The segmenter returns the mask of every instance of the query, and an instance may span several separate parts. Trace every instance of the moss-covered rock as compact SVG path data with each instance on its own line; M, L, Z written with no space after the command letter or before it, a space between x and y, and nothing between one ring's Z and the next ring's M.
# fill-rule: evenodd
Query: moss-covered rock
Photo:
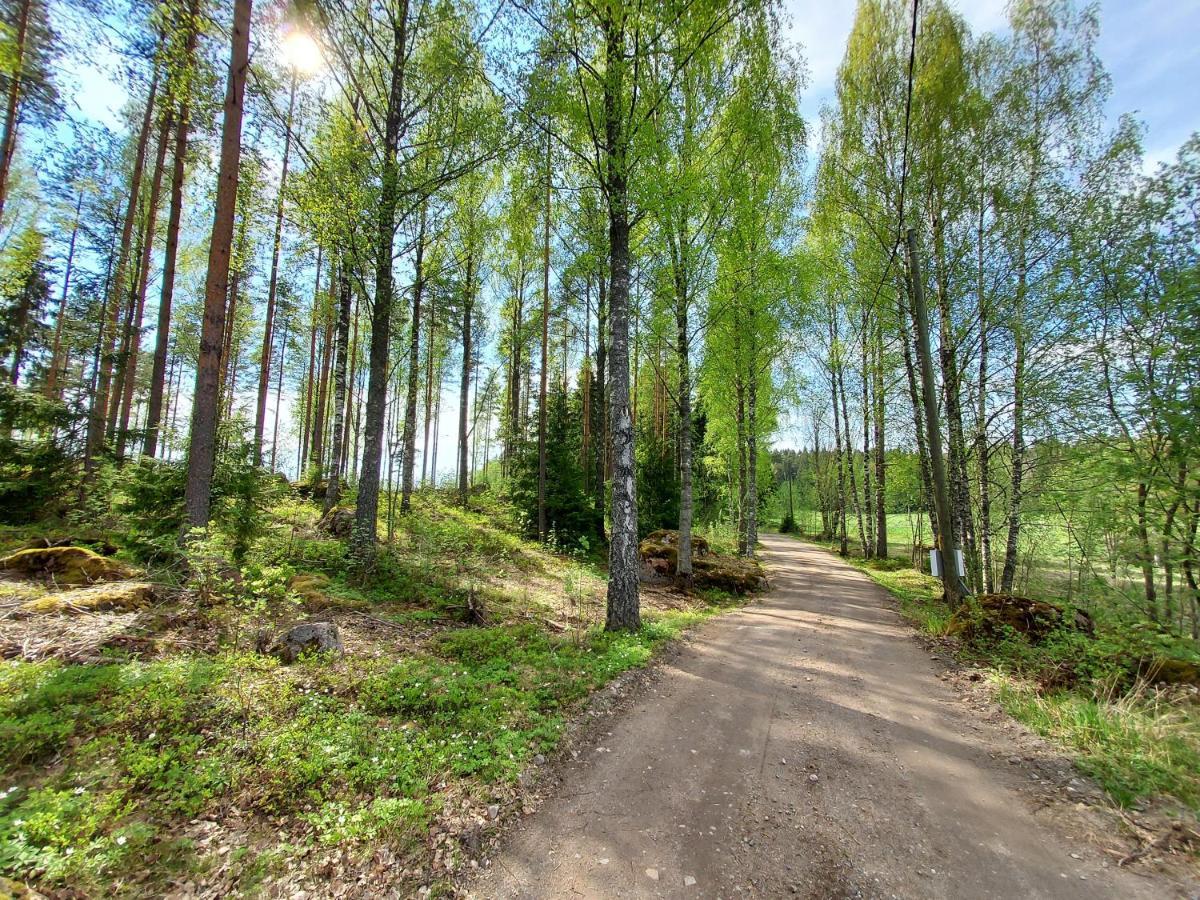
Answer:
M1022 634L1036 644L1058 629L1067 628L1090 635L1094 634L1094 624L1090 616L1081 610L1066 611L1060 607L1044 601L1004 594L984 594L962 605L949 620L947 632L971 638L982 637L1001 637L1007 629Z
M314 612L330 606L330 599L326 591L330 581L327 576L319 573L299 573L291 577L288 583L289 590L297 595L307 611Z
M26 884L0 876L0 900L45 900L45 895L31 888Z
M741 595L765 589L767 585L766 573L756 560L710 554L693 559L693 582L698 587L710 587Z
M50 583L64 585L82 585L127 579L136 576L136 571L127 566L82 547L67 546L59 547L27 548L0 558L0 570L28 579L40 579Z
M53 593L28 601L19 607L18 613L25 616L49 614L80 614L105 611L134 611L147 607L155 601L157 588L153 584L142 582L115 582Z
M355 511L354 507L336 506L326 512L319 521L318 526L320 530L339 538L348 538L352 532L355 519Z
M767 580L762 567L754 560L719 555L712 552L705 538L694 535L692 539L693 561L692 585L700 588L713 587L732 593L743 594L766 588ZM679 532L674 530L658 530L649 535L639 544L639 552L646 567L653 575L667 577L675 575L678 558Z
M653 532L640 542L639 549L640 555L648 567L658 575L674 575L678 558L679 534L677 530L662 529ZM708 556L711 552L707 540L697 535L692 535L692 552L693 560Z
M1187 685L1200 687L1200 664L1186 659L1156 657L1139 661L1139 674L1151 683L1170 685Z

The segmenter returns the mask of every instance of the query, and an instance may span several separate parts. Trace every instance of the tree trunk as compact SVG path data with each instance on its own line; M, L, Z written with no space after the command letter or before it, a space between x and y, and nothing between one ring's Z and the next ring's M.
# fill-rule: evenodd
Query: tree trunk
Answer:
M868 551L868 544L865 531L863 512L857 488L857 479L855 469L854 450L851 438L850 425L844 380L845 366L839 366L838 384L842 413L842 422L845 433L845 451L850 495L854 509L859 537L860 547L865 558Z
M20 93L32 0L21 0L20 12L17 17L13 70L7 93L3 131L0 135L0 216L2 216L8 192L8 181L12 160L15 154L16 141L19 122Z
M407 31L408 0L401 0L400 9L393 23L393 56L391 62L391 80L386 112L384 144L382 148L381 190L377 218L376 270L363 450L355 523L351 545L360 573L371 565L377 539L377 521L380 469L387 388L391 306L393 302L393 254L399 186L397 156L401 127Z
M284 328L281 337L279 355L279 364L274 407L272 445L270 469L273 474L276 470L280 416L285 364L289 327L289 322L285 320Z
M358 299L355 295L351 316L352 332L348 347L349 354L348 359L349 371L344 401L345 409L341 452L337 461L344 482L347 478L358 458L358 413L361 407L361 389L358 390L358 403L355 398L356 388L359 384L358 362L359 354L359 318ZM353 408L354 415L350 415Z
M875 348L873 368L874 445L875 463L875 489L876 493L875 512L877 518L876 529L876 556L881 559L886 559L889 553L886 496L886 463L884 425L885 407L883 367L883 348L882 325L877 314L874 341Z
M1137 484L1137 532L1139 544L1139 561L1142 572L1146 614L1153 621L1160 621L1154 573L1154 555L1151 545L1146 513L1149 487L1144 481Z
M876 543L875 536L874 496L872 492L871 421L872 406L870 400L870 388L871 382L868 363L869 323L867 310L864 306L862 313L861 353L862 403L863 470L864 479L863 502L866 537L864 547L864 558L870 558L874 555Z
M170 201L161 292L158 313L155 348L152 368L146 427L146 439L143 451L146 456L153 457L157 455L169 340L170 327L182 211L190 114L189 99L185 95L181 100L176 127ZM196 45L196 30L194 26L189 28L186 47L187 57L185 65L189 64ZM193 3L192 12L194 17L197 11L197 4Z
M67 310L69 290L73 268L75 250L80 221L83 195L81 191L78 195L74 221L68 245L68 251L65 263L62 291L58 313L56 317L54 338L49 369L45 389L45 396L50 399L58 399L61 395L58 384L61 370L65 369L65 364L62 359L61 345Z
M124 305L124 316L120 343L114 361L112 386L106 418L106 436L110 441L116 438L121 402L131 346L135 312L137 304L138 290L143 270L142 261L147 235L143 228L137 231L137 241L134 249L135 261L132 277L132 284Z
M593 397L592 405L594 412L599 418L598 426L592 432L599 435L597 446L593 484L594 507L603 530L605 503L605 488L611 444L608 426L609 416L607 400L608 348L609 337L608 328L608 284L607 273L602 271L598 282L597 315L596 373L593 383L597 396Z
M141 331L148 283L167 148L173 122L173 111L169 103L164 109L152 177L150 195L147 209L135 311L131 333L130 345L122 369L121 411L117 428L116 456L119 460L124 458L129 432L129 424L140 354Z
M329 377L331 371L335 338L333 323L327 310L321 309L321 356L316 389L316 406L310 451L310 463L314 470L314 480L319 481L325 474L324 440L326 427ZM332 291L332 275L330 279L330 294Z
M334 368L334 395L332 404L334 411L332 454L328 483L323 509L327 512L336 506L339 500L341 484L341 466L340 461L344 451L344 429L347 388L347 357L352 299L351 284L346 255L338 262L337 277L339 296L337 327L337 347Z
M1025 454L1024 429L1024 381L1026 352L1023 328L1019 320L1024 298L1025 274L1023 270L1019 276L1013 335L1014 341L1013 410L1012 414L1013 428L1008 527L1005 556L1000 588L1002 593L1012 593L1016 573L1021 517L1021 510ZM1151 581L1150 588L1152 594L1153 586Z
M688 322L688 274L686 270L686 236L681 234L675 277L676 348L678 388L678 432L677 437L680 480L679 537L676 576L690 582L692 575L692 530L693 508L691 391Z
M738 459L737 472L736 515L736 527L738 539L737 553L740 557L748 555L747 533L747 518L746 505L748 477L746 429L746 410L745 383L739 370L734 376L734 386L736 401L735 424ZM740 366L740 352L735 352L735 358Z
M304 467L308 458L308 451L313 429L313 407L315 388L318 317L318 301L320 285L322 258L322 248L318 244L318 251L314 294L310 317L310 336L305 383L305 408L301 434L301 441L297 465L297 479L304 477Z
M979 583L978 571L973 522L970 507L970 491L966 465L966 444L961 401L961 381L958 363L947 272L944 227L940 215L934 212L932 225L936 279L936 296L939 318L939 361L942 374L943 399L948 437L949 484L951 503L952 527L968 562L968 571L977 587Z
M464 509L467 505L469 490L468 448L468 411L472 362L472 321L474 297L475 263L473 248L469 248L466 263L466 275L463 298L462 333L462 362L460 386L458 434L458 484L459 500Z
M829 329L831 356L829 366L832 404L834 421L836 474L837 486L834 513L834 524L839 542L839 555L846 558L849 553L848 544L846 482L845 467L843 457L841 418L838 387L841 362L838 344L837 311L831 303L829 308L830 320Z
M244 93L248 63L252 0L235 0L228 82L225 100L215 216L211 236L196 381L194 393L185 499L187 525L205 528L209 521L212 479L215 462L221 346L239 174Z
M623 116L625 45L623 10L610 7L604 22L605 42L604 108L605 114L605 173L609 220L609 245L611 280L610 312L612 336L609 399L613 473L611 499L611 528L606 619L606 630L640 629L638 536L635 467L634 425L630 409L629 348L630 237L627 169L629 136L625 133Z
M422 484L427 486L429 479L428 469L433 409L433 374L436 337L436 322L434 305L431 301L428 305L429 314L426 365L422 467Z
M297 83L297 75L293 72L290 85L289 102L285 123L285 137L276 210L268 291L260 365L255 422L254 441L256 464L261 465L262 449L274 334L273 333L277 294L278 271L280 256L284 207Z
M402 494L400 507L402 514L411 511L411 498L414 487L416 421L420 366L420 335L421 307L424 284L424 275L423 271L427 212L427 201L422 201L415 254L411 325L402 450Z
M928 330L928 314L924 299L924 291L914 229L907 230L906 246L913 316L916 330L915 340L920 366L923 404L938 524L939 548L943 556L943 577L945 600L953 608L965 594L957 573L956 558L956 536L953 528L949 494L941 441L941 430L937 407L935 379Z
M113 356L120 310L125 291L126 271L130 254L146 153L151 128L158 83L159 71L156 64L150 86L138 140L116 266L108 293L108 319L101 322L101 352L97 384L88 425L85 467L91 467L104 442L106 422L114 361ZM239 134L241 101L239 96L237 105Z
M757 479L758 457L757 430L757 378L753 364L755 354L752 354L750 370L747 387L747 451L746 538L746 557L753 559L756 555L758 531L758 498Z
M909 323L915 323L911 306L905 303L902 290L898 295L899 313L898 317L907 382L913 416L915 437L922 482L922 498L925 505L925 511L932 528L937 529L937 513L934 495L930 462L924 423L924 404L918 384L918 376L914 359L912 336L909 327Z
M547 124L545 147L545 197L543 253L543 287L541 333L541 353L539 395L538 447L538 487L537 506L539 539L545 542L548 538L546 503L546 439L548 415L547 404L548 378L548 342L550 307L550 215L551 193L550 152L550 131Z

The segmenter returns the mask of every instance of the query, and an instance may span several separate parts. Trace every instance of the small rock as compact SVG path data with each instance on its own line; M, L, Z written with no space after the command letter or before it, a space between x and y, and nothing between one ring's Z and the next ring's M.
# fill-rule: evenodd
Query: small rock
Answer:
M273 647L273 651L284 663L293 663L304 651L331 652L340 656L345 652L339 630L335 624L324 622L311 622L294 626L279 637Z
M697 883L695 878L690 875L685 875L684 879L684 883L685 887L689 887L693 886Z
M487 807L487 815L489 819L494 820L498 818L500 809L499 804L492 804Z
M657 868L648 868L644 871L647 877L654 881L658 881L659 875Z
M1016 765L1021 763L1021 756L1013 756L1009 757L1008 762L1011 764Z
M533 758L533 762L537 765L544 765L546 762L546 757L542 754L538 753Z
M809 775L809 780L811 783L815 783L819 781L818 775L814 773Z

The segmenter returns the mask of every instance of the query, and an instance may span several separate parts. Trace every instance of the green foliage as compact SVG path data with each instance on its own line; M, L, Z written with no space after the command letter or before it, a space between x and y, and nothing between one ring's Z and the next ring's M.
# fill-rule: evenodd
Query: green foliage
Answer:
M636 466L639 539L658 529L679 527L679 480L673 441L663 441L657 434L642 432L636 447Z
M581 463L582 418L580 404L560 390L551 391L548 400L546 453L547 474L545 499L547 528L557 546L568 548L586 546L598 538L602 524L591 497L584 489L584 476ZM538 450L536 441L529 441L521 445L515 458L510 494L527 535L536 537L538 525Z
M106 492L112 496L112 509L118 518L122 541L141 561L163 563L178 560L181 552L178 543L185 520L183 502L186 483L186 463L148 459L143 457L107 474ZM277 503L286 489L279 479L255 465L253 444L247 437L241 424L235 421L222 426L212 488L212 522L228 539L231 557L236 564L244 561L254 542L266 531L272 506Z
M59 401L48 400L39 393L25 390L0 382L0 522L8 524L25 524L62 510L71 497L78 478L77 450L84 420L81 412Z

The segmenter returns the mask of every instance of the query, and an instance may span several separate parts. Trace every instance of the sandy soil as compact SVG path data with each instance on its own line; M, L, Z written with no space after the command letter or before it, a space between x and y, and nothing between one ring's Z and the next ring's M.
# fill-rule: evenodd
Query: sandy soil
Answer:
M1095 806L1073 801L1096 792L994 708L955 688L946 663L924 648L891 607L887 593L827 553L780 536L763 537L773 587L763 600L705 626L619 713L591 730L556 771L557 783L544 805L515 828L469 889L480 898L655 897L1155 898L1200 896L1200 885L1115 865L1124 845Z

